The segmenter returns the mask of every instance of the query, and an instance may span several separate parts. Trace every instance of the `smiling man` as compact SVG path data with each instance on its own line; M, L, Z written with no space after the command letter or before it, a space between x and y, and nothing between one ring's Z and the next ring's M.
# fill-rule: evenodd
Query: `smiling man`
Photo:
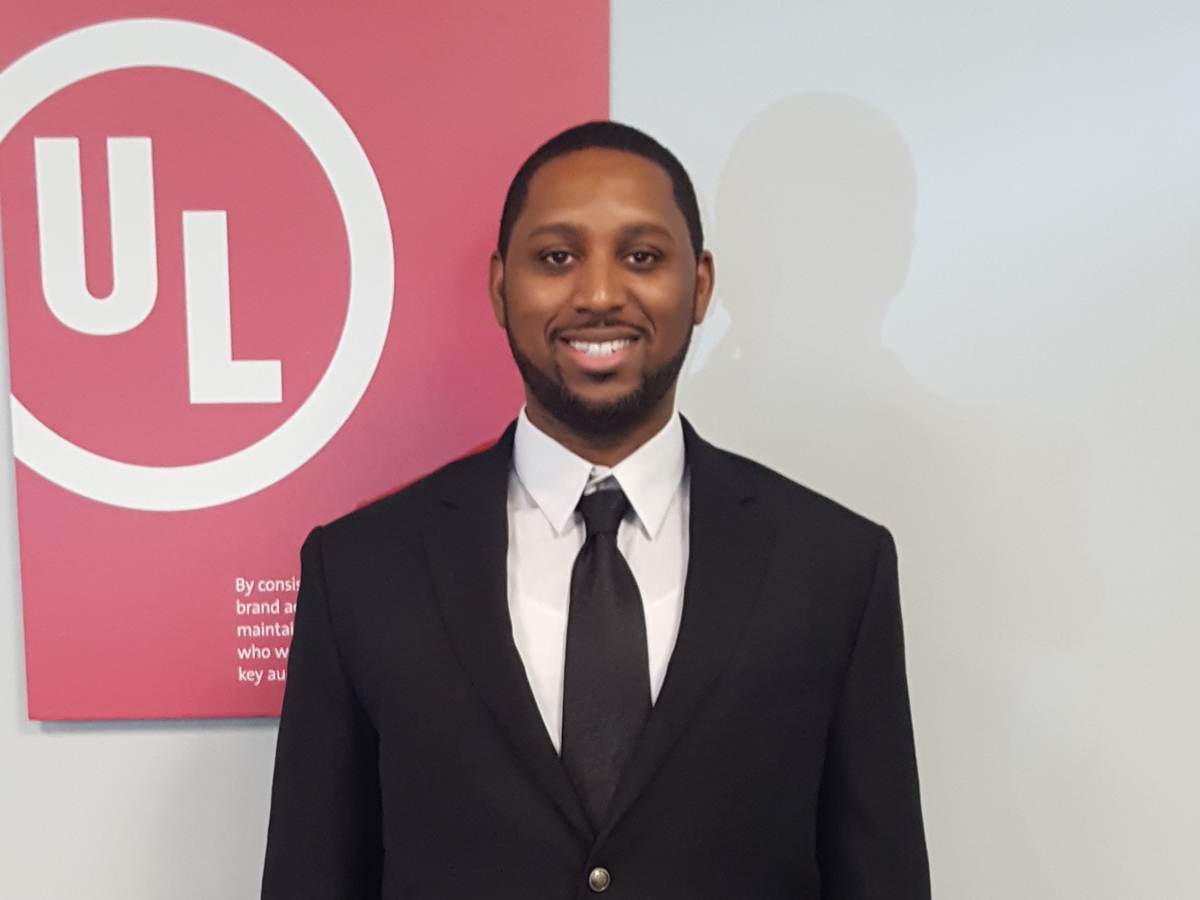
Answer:
M841 900L928 900L929 880L907 689L894 541L887 530L765 467L706 443L675 409L676 384L693 329L706 313L715 277L690 179L674 155L642 132L608 121L568 129L534 151L514 177L504 206L489 281L492 306L525 384L525 407L491 448L448 465L388 498L312 531L302 549L302 582L277 749L263 898L576 898L598 893L641 900L728 898Z

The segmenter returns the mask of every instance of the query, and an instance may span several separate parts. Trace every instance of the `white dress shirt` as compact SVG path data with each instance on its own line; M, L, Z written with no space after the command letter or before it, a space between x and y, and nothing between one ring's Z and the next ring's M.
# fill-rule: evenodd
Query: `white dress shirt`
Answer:
M687 566L689 481L681 421L676 412L662 429L614 467L595 466L566 448L531 423L522 407L516 427L507 503L509 539L507 554L508 604L515 642L543 720L556 749L561 749L562 696L571 571L587 534L581 516L575 508L585 489L610 474L616 479L632 507L618 529L617 542L637 582L645 613L651 699L657 698L678 631Z

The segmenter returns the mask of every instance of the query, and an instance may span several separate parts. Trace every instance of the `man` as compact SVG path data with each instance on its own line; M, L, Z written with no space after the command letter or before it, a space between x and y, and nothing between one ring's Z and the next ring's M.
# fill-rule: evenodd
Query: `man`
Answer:
M615 123L595 122L567 130L534 152L510 185L490 272L491 303L526 385L526 406L494 445L311 533L302 548L302 582L278 742L263 890L269 900L387 898L618 898L894 900L929 898L929 882L905 674L894 543L888 531L764 467L709 445L675 410L675 386L693 328L705 315L715 279L690 179L675 157L645 134Z

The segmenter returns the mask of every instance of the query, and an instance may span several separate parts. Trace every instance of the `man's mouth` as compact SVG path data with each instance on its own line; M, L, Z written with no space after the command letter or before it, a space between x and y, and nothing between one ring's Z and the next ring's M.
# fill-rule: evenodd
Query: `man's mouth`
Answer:
M572 348L591 357L602 357L609 356L627 347L633 343L633 339L627 338L600 342L593 342L574 340L568 342Z
M613 372L622 365L631 352L631 348L637 341L637 337L621 337L598 341L578 339L563 339L562 344L567 350L567 356L576 367L587 372L596 374Z

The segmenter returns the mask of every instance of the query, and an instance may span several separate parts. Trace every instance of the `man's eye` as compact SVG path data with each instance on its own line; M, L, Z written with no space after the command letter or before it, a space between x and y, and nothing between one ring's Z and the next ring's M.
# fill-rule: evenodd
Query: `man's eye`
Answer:
M645 267L650 265L658 259L658 254L651 251L638 250L627 254L627 258L637 266L641 267Z
M568 251L557 250L559 251L550 251L542 255L542 259L553 267L563 267L570 261L571 255Z

